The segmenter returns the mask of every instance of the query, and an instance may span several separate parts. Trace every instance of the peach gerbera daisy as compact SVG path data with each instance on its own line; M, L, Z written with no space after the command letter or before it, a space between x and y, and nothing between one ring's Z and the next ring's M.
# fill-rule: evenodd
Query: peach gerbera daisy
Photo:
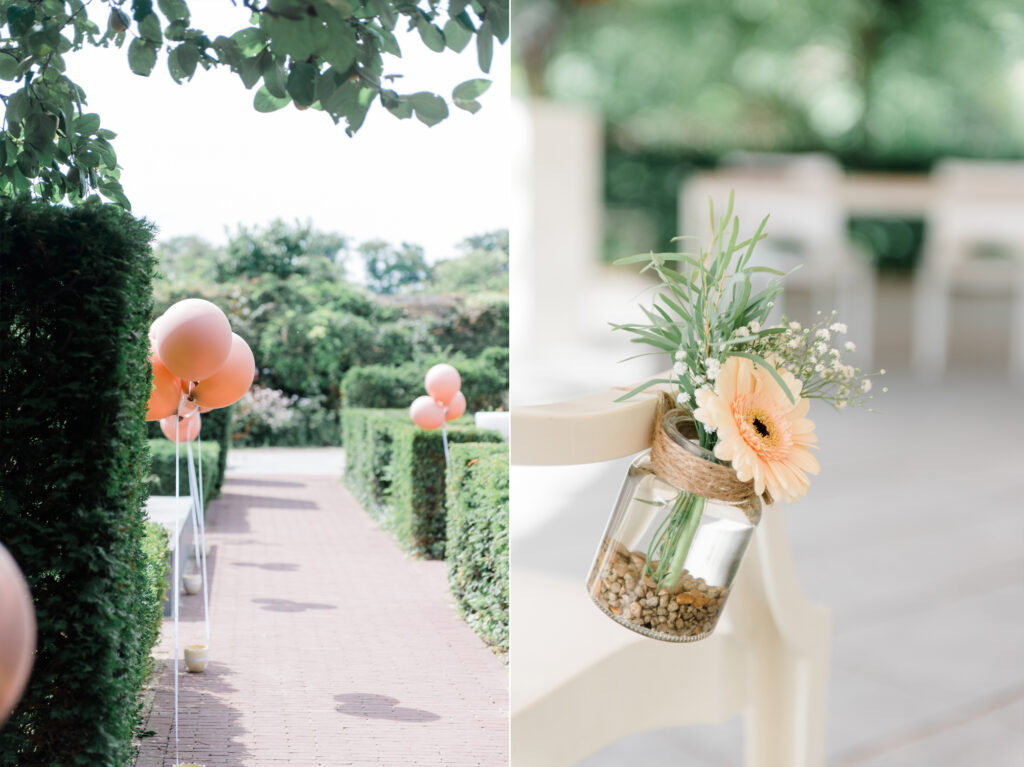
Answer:
M696 392L695 418L717 430L718 441L714 448L715 457L731 462L740 481L753 481L756 493L761 494L767 489L773 498L793 502L805 495L809 487L808 473L818 474L820 466L808 447L817 441L813 422L806 417L810 400L800 397L802 383L786 370L777 370L796 400L791 402L782 388L769 372L743 357L730 357L721 367L714 391L702 388Z

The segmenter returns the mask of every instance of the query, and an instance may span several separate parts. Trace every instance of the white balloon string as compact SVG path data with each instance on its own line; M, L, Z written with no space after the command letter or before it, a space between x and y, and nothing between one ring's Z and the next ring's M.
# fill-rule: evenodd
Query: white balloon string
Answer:
M449 450L446 432L446 425L448 409L447 406L443 408L444 418L445 419L442 423L442 433L445 462L446 466L449 464Z
M205 539L205 499L203 483L202 448L201 434L197 436L199 473L199 492L200 506L199 521L201 545L203 554L201 566L202 570L202 581L204 605L204 615L206 619L206 641L208 649L210 644L210 632L209 603L207 573L207 553Z
M202 512L202 505L199 493L199 484L197 480L194 459L191 442L186 442L190 491L192 500L192 515L194 529L198 528L199 536L202 536L203 524L200 520ZM197 541L197 566L203 574L204 608L204 622L208 648L209 644L209 625L208 604L205 577L205 540Z
M176 535L174 542L172 588L174 631L174 712L175 764L179 762L178 745L179 735L179 691L178 668L179 644L179 594L180 590L179 571L179 549L180 535ZM175 499L179 497L180 490L179 481L180 442L179 441L180 419L175 415ZM178 532L177 518L175 516L175 532Z

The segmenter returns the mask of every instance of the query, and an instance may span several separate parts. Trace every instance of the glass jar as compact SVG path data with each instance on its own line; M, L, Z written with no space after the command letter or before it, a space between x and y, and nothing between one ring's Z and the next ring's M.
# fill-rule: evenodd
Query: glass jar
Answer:
M616 622L648 637L671 642L696 641L711 635L721 614L744 553L761 515L761 500L753 495L741 501L724 501L687 491L661 478L655 470L649 449L633 461L629 468L587 580L588 589L596 605ZM681 433L679 413L665 415L662 427L671 440L699 459L727 466Z

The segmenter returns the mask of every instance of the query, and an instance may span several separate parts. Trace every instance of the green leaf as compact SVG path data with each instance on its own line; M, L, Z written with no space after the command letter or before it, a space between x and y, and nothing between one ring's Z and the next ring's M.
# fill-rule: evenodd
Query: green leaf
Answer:
M16 78L19 64L19 60L10 53L0 51L0 79L11 81Z
M250 89L261 79L263 68L263 53L243 60L238 67L238 73L246 89Z
M162 13L171 21L182 21L187 24L190 18L189 8L183 0L158 0L158 5Z
M7 22L11 36L15 38L22 37L30 31L35 21L35 9L31 7L24 7L16 5L12 5L7 10Z
M131 41L128 52L128 57L130 69L136 74L142 76L148 76L152 71L156 64L157 54L156 48L140 38L137 38Z
M728 356L742 357L751 360L769 372L780 386L786 395L790 402L795 404L796 401L794 396L784 381L774 367L768 364L763 358L756 354L748 352L729 351Z
M38 149L51 147L56 134L57 124L57 119L55 115L43 113L34 113L28 117L25 123L25 140L30 144Z
M138 25L141 36L147 41L159 46L162 42L162 32L159 18L155 13L151 13L143 18Z
M411 104L406 100L393 91L385 90L380 93L381 102L394 116L400 119L410 119L413 113Z
M474 100L458 99L453 99L453 104L457 107L473 114L479 111L482 107L480 103Z
M316 83L317 67L310 63L301 62L293 64L287 83L287 91L297 105L308 107L316 100Z
M446 46L445 37L441 30L427 19L425 15L421 15L416 22L416 27L425 46L435 52L440 52L444 50Z
M639 393L657 384L673 384L673 381L669 379L653 379L643 383L627 393L617 398L614 402L621 402L629 399Z
M305 61L317 50L324 29L322 24L317 18L304 15L299 19L294 20L281 16L276 17L265 13L260 16L260 25L270 38L270 47L278 57L287 55L298 61Z
M131 6L133 18L137 21L141 21L145 16L153 14L152 0L132 0Z
M492 83L489 79L478 78L466 81L457 86L453 90L452 95L454 99L475 99L487 91L490 87Z
M492 26L489 19L483 22L477 32L477 44L478 62L480 69L484 72L489 72L493 56Z
M285 85L285 72L281 61L270 55L263 63L263 77L265 86L272 95L277 98L287 98L287 91Z
M464 50L472 39L474 33L456 19L450 19L445 25L443 29L444 38L448 47L455 52L460 52Z
M194 76L200 56L200 52L192 42L185 42L174 49L178 54L180 66L186 77L190 79Z
M259 112L267 113L276 111L288 105L291 101L289 97L280 98L273 95L264 84L256 93L254 99L254 108Z
M418 92L407 97L408 101L419 120L428 126L432 126L440 122L449 116L449 112L446 102L440 96L427 92Z
M230 39L234 40L241 54L246 57L254 56L258 54L266 47L267 43L266 37L264 31L256 27L249 27L238 31L232 35Z
M86 113L74 118L73 125L75 132L84 136L90 136L96 133L100 127L100 115L93 113Z
M354 30L346 24L340 28L332 27L328 44L322 50L322 57L341 73L347 70L353 65L357 51L357 46Z

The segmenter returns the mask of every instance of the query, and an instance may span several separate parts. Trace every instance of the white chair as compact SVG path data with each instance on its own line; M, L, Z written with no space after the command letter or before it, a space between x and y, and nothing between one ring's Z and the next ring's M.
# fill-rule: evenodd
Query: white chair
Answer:
M571 579L547 571L512 569L511 699L512 767L566 767L629 734L686 724L720 722L741 713L745 716L746 767L820 767L824 766L830 632L829 611L808 601L800 587L785 532L782 508L768 508L744 559L719 626L711 637L691 644L671 644L643 638L613 623L594 606L584 585L585 571ZM614 403L621 390L567 402L512 410L512 463L522 465L563 465L602 461L630 455L649 447L655 409L654 397L640 397L626 403Z
M865 254L850 241L847 232L847 214L843 200L843 170L829 155L765 155L735 154L717 171L694 174L684 182L680 196L682 234L699 236L702 247L707 247L710 239L709 196L715 203L716 219L724 215L730 192L734 193L734 214L740 218L742 240L753 234L764 215L769 215L765 239L758 244L752 263L787 271L800 267L782 282L785 288L801 288L809 292L815 309L825 312L836 309L841 320L857 330L857 360L865 369L871 365L874 327L875 273ZM778 298L772 317L776 319L784 312L785 293Z
M951 297L958 290L988 293L1009 292L1013 300L1013 315L1010 334L1010 371L1017 379L1024 379L1024 163L986 162L947 159L937 166L932 176L935 189L932 203L926 215L925 241L920 265L915 280L913 363L915 371L925 377L936 379L945 371L948 356Z

